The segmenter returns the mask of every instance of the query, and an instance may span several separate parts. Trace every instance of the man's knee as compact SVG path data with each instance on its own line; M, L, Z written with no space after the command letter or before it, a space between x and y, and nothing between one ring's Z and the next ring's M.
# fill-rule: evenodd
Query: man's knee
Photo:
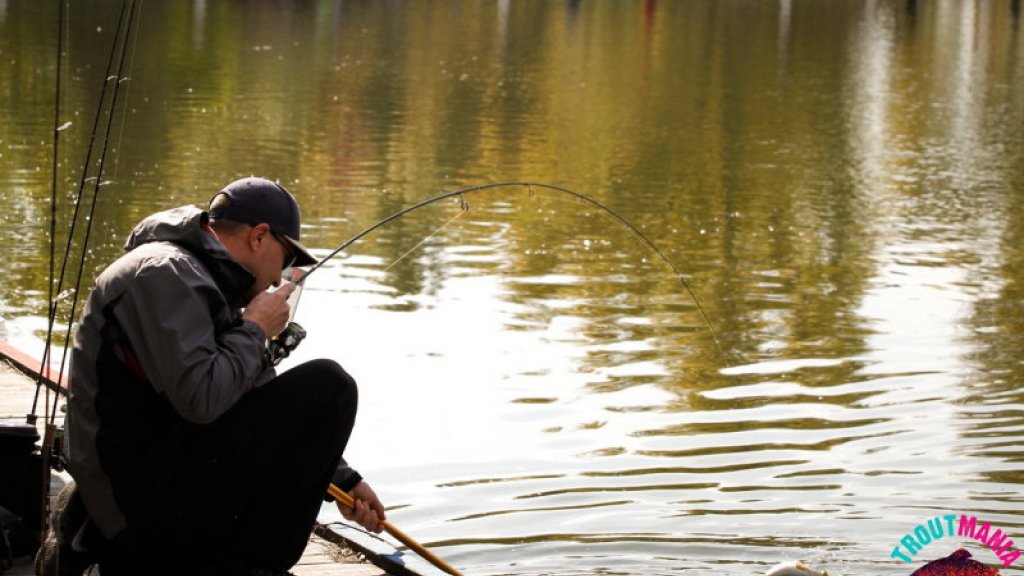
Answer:
M358 401L358 389L355 381L335 360L325 359L317 359L303 363L280 375L278 379L288 379L290 385L297 385L307 388L307 394L321 402L334 402L341 406L355 406Z

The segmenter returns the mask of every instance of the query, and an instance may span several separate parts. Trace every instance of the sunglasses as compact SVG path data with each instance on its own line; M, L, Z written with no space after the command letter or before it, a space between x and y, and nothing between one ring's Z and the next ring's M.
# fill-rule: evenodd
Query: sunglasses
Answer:
M285 249L285 258L283 263L282 270L286 270L292 267L297 259L297 253L292 248L289 242L281 236L272 232L271 233Z

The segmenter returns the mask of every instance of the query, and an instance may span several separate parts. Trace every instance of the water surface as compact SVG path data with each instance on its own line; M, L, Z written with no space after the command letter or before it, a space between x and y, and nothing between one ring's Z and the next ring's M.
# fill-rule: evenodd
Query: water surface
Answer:
M194 0L143 4L96 206L84 274L86 282L116 256L131 226L147 213L173 205L204 202L233 178L254 174L280 179L303 204L303 242L322 255L386 215L443 191L505 179L550 182L588 195L629 220L667 256L669 265L612 216L567 194L518 186L476 192L417 211L362 239L310 278L296 316L311 334L288 364L324 355L340 361L361 383L360 419L348 455L388 503L390 520L468 574L758 574L777 561L801 558L836 575L903 575L964 545L981 561L998 566L994 552L966 537L946 537L928 545L907 565L890 554L915 527L945 513L975 515L1024 543L1024 404L1023 323L1024 41L1018 1L709 0L596 2L255 2ZM0 337L36 352L45 338L57 25L56 5L0 1L0 236L8 272L0 278ZM121 4L110 0L71 1L62 79L60 160L57 246L64 244ZM683 271L714 331L673 272ZM1022 574L1020 560L1003 574Z

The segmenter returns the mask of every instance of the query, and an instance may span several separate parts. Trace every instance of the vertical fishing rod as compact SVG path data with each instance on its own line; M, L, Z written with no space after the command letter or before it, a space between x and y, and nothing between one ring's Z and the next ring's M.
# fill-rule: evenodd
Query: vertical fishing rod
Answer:
M72 300L68 318L67 339L64 345L52 403L47 402L45 430L41 449L42 465L43 494L48 494L50 469L63 469L60 438L62 431L55 425L65 364L67 358L81 283L85 268L89 242L107 154L120 85L125 79L124 70L137 9L135 0L124 0L118 20L103 82L96 114L79 185L56 292L54 297L51 263L50 300L47 333L42 363L37 378L36 392L31 413L28 418L30 423L35 423L40 390L49 371L53 331L59 304L64 299L63 287L85 190L94 147L99 133L100 121L107 103L108 84L114 82L107 112L107 121L103 135L91 205L88 213L75 285L69 291ZM53 205L50 212L56 213L56 167L57 157L55 152ZM44 523L47 516L48 497L41 504ZM55 128L54 136L56 149L60 131L69 124ZM51 232L51 254L54 250L55 234ZM116 61L117 65L116 75L110 75ZM54 121L59 124L59 108ZM55 223L51 222L52 229L55 233Z
M62 127L60 121L60 108L62 93L61 86L63 42L66 24L66 0L59 0L57 31L53 133L53 151L51 177L51 194L50 235L48 281L48 326L46 342L37 376L36 389L31 412L26 415L26 423L35 428L37 421L36 409L40 391L44 381L44 369L48 364L53 322L55 317L57 304L54 288L55 277L56 229L56 219L58 190L59 136ZM45 495L49 494L50 474L50 454L55 434L50 423L51 418L48 413L43 415L46 422L40 466L41 483L40 494ZM39 527L45 526L49 515L49 497L43 496L38 503ZM45 530L40 530L40 545L45 538ZM47 388L45 407L49 405L49 388ZM54 390L54 395L59 397L59 393Z
M56 309L55 292L56 217L57 211L59 154L60 132L63 128L60 122L60 109L62 93L62 57L65 26L66 2L71 0L61 0L58 5L55 87L53 130L53 151L51 177L50 231L48 282L48 331L37 379L37 386L31 412L25 417L28 424L35 425L37 419L36 410L40 389L43 384L44 369L48 365L53 323Z
M56 290L51 285L47 332L37 384L36 396L33 404L31 418L36 414L39 391L43 384L43 375L48 367L58 304L67 297L63 289L68 264L71 260L71 253L88 176L101 119L107 100L107 93L118 50L118 41L125 23L130 0L125 0L122 6L101 87L99 100L87 148L72 215ZM51 232L51 254L56 243L55 228L57 193L57 168L58 158L56 154L60 132L69 127L71 122L55 127L54 136L55 155L54 153ZM88 241L88 235L83 242L81 262L84 262ZM59 108L55 113L55 124L59 122ZM60 66L61 53L58 52L58 70ZM61 85L58 77L57 88L60 92ZM105 136L103 146L105 151L107 142ZM77 284L71 291L78 292ZM116 94L118 83L113 87ZM62 28L67 25L62 22ZM57 98L59 103L60 94Z

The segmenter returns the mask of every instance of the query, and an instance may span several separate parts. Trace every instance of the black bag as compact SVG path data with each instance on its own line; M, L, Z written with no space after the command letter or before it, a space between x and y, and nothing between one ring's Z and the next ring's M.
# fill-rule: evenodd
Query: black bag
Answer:
M23 423L0 422L0 461L3 465L0 469L0 505L21 519L29 529L39 532L43 529L43 520L42 516L45 479L42 456L37 445L39 438L35 426Z

